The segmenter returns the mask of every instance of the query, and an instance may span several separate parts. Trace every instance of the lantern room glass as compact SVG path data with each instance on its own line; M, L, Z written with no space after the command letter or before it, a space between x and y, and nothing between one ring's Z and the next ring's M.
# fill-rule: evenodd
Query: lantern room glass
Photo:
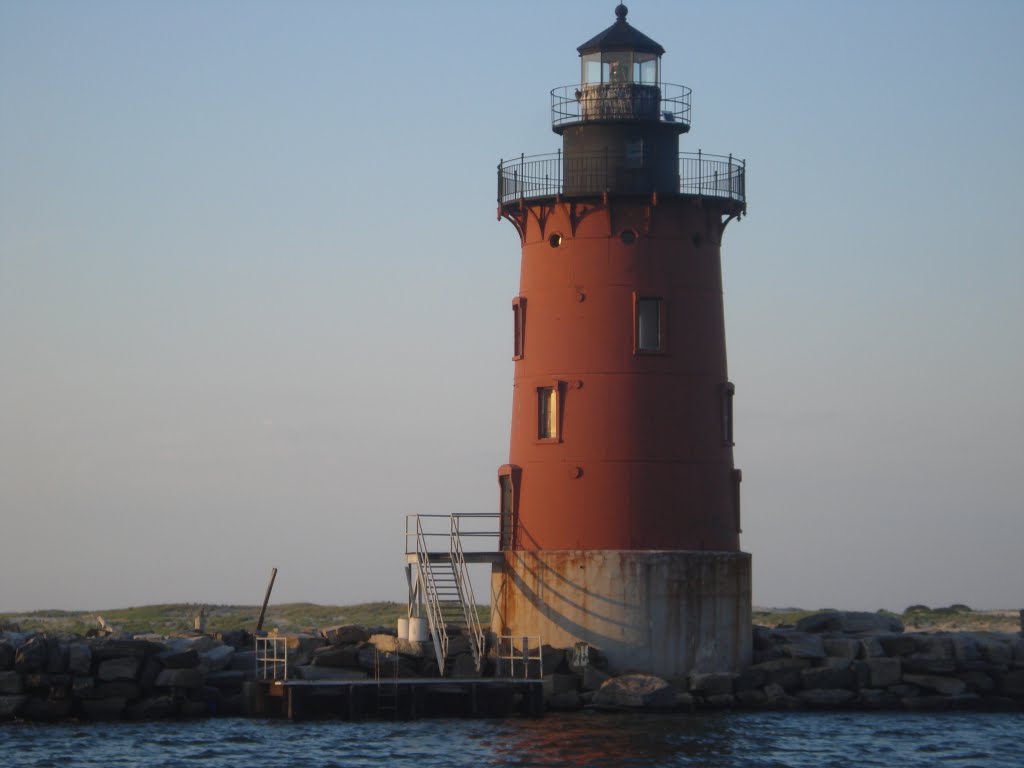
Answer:
M653 53L629 51L605 51L581 55L581 82L586 85L616 83L634 83L646 85L657 85L659 81L660 57Z

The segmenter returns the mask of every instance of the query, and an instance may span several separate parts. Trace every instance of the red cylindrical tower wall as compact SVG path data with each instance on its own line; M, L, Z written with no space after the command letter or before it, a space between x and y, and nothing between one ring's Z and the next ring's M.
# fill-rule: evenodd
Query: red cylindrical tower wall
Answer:
M605 200L526 202L517 220L523 240L520 296L522 355L515 363L510 463L517 468L512 548L555 550L698 550L739 551L738 474L734 471L731 438L731 388L727 377L720 255L723 211L706 199L702 205L690 198L617 197ZM637 301L658 299L659 349L637 350ZM545 438L539 423L539 400L547 387L557 390L557 435Z

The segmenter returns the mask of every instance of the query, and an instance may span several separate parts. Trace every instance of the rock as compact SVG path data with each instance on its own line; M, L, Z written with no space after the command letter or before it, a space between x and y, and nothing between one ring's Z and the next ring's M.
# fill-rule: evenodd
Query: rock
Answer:
M83 717L89 720L116 720L120 718L127 705L127 699L122 697L112 697L103 699L82 700L79 705L80 711Z
M398 641L396 637L389 634L374 634L369 639L369 643L382 653L396 653L398 650ZM457 648L461 642L465 644L465 651L469 651L469 643L468 639L461 636L450 637L449 648L449 652L451 655L453 646ZM455 653L463 652L461 650L456 650Z
M914 653L916 646L914 636L908 635L891 634L879 636L875 638L882 647L886 655L892 657L898 657Z
M205 652L200 655L201 665L205 667L208 672L214 672L226 669L235 653L235 649L231 646L223 645L219 645Z
M876 637L867 637L860 640L861 645L860 658L877 658L887 656L885 649Z
M751 667L745 670L735 677L733 681L733 689L738 693L744 691L763 688L768 683L768 675L764 669Z
M674 707L679 710L690 712L694 711L695 705L694 697L690 693L676 691L675 702ZM589 694L584 694L580 697L582 698L589 695L591 696L591 701L586 703L592 704L593 697L596 696L596 692Z
M904 626L899 619L879 613L836 611L825 611L805 617L797 622L795 626L798 632L820 633L827 632L839 632L847 634L864 634L897 632L903 632Z
M100 662L97 668L96 676L100 681L132 680L136 679L141 665L141 657L123 657L119 658L111 658Z
M920 689L914 685L903 683L887 687L886 691L892 695L900 699L916 697L920 695Z
M965 692L967 687L965 682L956 678L937 675L903 673L903 679L905 683L915 685L923 689L933 691L945 696L956 696Z
M675 706L676 691L668 682L656 676L639 674L628 674L611 678L604 683L594 697L594 706L612 708L663 708Z
M128 706L124 716L134 720L147 720L171 718L177 714L177 706L170 696L158 696L141 699Z
M803 659L818 659L826 657L822 638L818 635L802 633L790 633L788 640L782 647L783 652L790 658Z
M1017 711L1020 707L1019 703L1011 698L1003 696L990 695L980 696L979 706L988 711Z
M96 682L93 687L88 693L81 696L82 699L93 699L116 698L122 697L131 700L141 697L141 687L135 682L121 680L123 681L103 682Z
M879 689L898 684L902 677L902 664L899 658L870 658L865 661L868 669L868 683L870 687Z
M313 666L338 668L345 667L359 667L359 649L354 646L342 647L330 645L314 651L311 662Z
M731 694L716 694L704 697L702 700L704 707L711 709L728 709L734 707L736 702L735 697Z
M1002 693L1009 696L1020 697L1024 696L1024 670L1010 672L1003 675L999 685Z
M363 627L355 625L345 625L330 628L324 631L324 636L327 643L337 646L350 645L368 641L371 637Z
M725 673L690 673L689 678L689 690L691 694L709 697L724 694L732 694L734 689L733 685L736 675Z
M567 666L565 649L558 649L544 643L541 648L541 655L543 670L544 674L548 674L563 671ZM601 663L603 658L599 652L595 649L591 647L590 652L591 663L598 668L602 668Z
M251 635L246 630L234 630L216 634L216 639L220 640L223 644L231 646L236 650L251 648L253 644Z
M0 695L0 721L13 718L19 715L24 708L26 704L28 697L24 695Z
M913 635L915 642L915 651L912 655L946 659L955 659L955 643L952 637L934 634Z
M1024 668L1024 637L1023 637L1016 640L1013 644L1013 666L1020 668Z
M893 709L899 706L900 702L899 698L886 691L873 689L864 689L859 692L857 699L857 703L864 708L872 710Z
M148 655L158 654L166 649L163 644L147 640L106 640L92 647L92 656L94 661L99 662L111 659L129 657L143 658Z
M91 676L86 676L74 675L72 682L71 693L74 698L88 698L92 696L95 688L95 678Z
M801 671L810 666L809 660L786 658L762 663L749 668L763 671L769 684L774 683L788 691L798 688L802 685Z
M603 683L612 677L605 672L590 665L584 667L582 678L582 687L584 690L595 691L599 690Z
M830 657L850 659L855 659L861 654L862 644L859 639L841 638L824 638L823 643L826 654Z
M1002 667L1009 667L1013 662L1013 647L1010 642L992 637L983 637L978 640L982 657L990 663Z
M953 673L956 669L956 662L951 658L915 653L902 659L904 673L944 675Z
M200 655L209 651L218 646L218 642L211 636L207 635L199 635L199 636L183 638L176 638L169 645L176 650L193 650Z
M143 661L139 674L138 681L141 688L148 693L155 687L157 678L163 669L162 665L156 656L147 656Z
M156 687L163 688L201 688L204 684L204 677L202 673L197 667L193 669L165 669L160 673L155 682Z
M54 699L30 696L25 703L22 714L26 719L50 721L64 719L70 716L72 709L72 702L71 698Z
M753 689L747 689L735 693L735 699L741 705L747 707L756 708L765 706L768 702L768 698L763 690Z
M945 711L951 709L953 703L949 697L938 695L940 696L926 696L906 697L901 699L901 703L904 708L911 711Z
M42 671L46 664L48 656L48 651L45 640L42 636L36 635L27 639L16 651L14 666L15 670L24 674ZM29 707L33 706L30 701Z
M0 642L0 671L6 671L14 669L15 658L16 654L14 646L6 641Z
M67 672L68 660L68 649L67 645L62 645L57 637L47 637L46 641L47 653L47 661L44 669L47 673L54 674L62 674Z
M582 702L579 692L575 690L570 690L551 695L545 700L545 704L548 709L555 711L570 711L582 708Z
M956 674L957 678L964 681L970 691L986 693L995 691L996 686L995 682L991 676L985 672L981 671L966 671Z
M202 718L209 717L211 714L209 702L203 701L195 701L187 700L180 703L179 713L182 718Z
M0 674L0 696L13 696L22 694L24 690L24 681L22 675L15 671L2 671Z
M68 646L68 672L77 675L88 675L91 669L92 653L90 646L85 643L73 643Z
M753 636L753 649L756 651L763 651L774 647L774 643L772 639L772 630L766 627L758 625L752 626Z
M415 642L399 639L397 642L397 652L402 655L414 658L423 658L435 653L432 643L426 642Z
M548 674L543 677L542 687L545 698L572 691L578 691L580 683L580 679L575 675L569 674Z
M981 659L981 651L976 636L966 633L958 633L950 638L954 658L960 663L976 661Z
M225 688L240 688L245 679L245 672L238 670L222 670L207 674L205 678L205 684L218 689ZM309 669L309 667L303 667L297 669Z
M853 691L842 689L814 689L797 692L796 696L800 701L810 707L819 708L837 708L849 705L857 697Z
M256 654L254 650L248 651L236 651L229 665L229 669L239 669L251 673L255 670Z
M827 666L802 670L801 675L803 687L808 690L819 689L851 689L854 685L854 676L847 661L846 667Z
M157 657L162 665L166 669L188 669L198 667L200 662L199 652L193 648L185 648L178 650L170 650L163 653Z
M454 657L454 661L451 676L455 678L471 678L480 677L480 672L477 671L472 654L468 653L463 653Z
M768 683L763 689L766 697L767 703L771 705L777 705L785 701L787 697L786 691L782 686L775 683Z

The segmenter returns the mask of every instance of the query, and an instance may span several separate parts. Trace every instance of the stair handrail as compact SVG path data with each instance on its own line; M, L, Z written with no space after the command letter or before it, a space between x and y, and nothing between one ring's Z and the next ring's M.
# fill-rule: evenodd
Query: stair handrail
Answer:
M430 565L430 558L421 521L417 515L416 522L416 535L417 569L424 601L427 607L427 616L439 669L440 676L444 676L449 639L441 611L436 585Z
M478 613L474 594L463 550L459 528L459 515L453 513L451 520L450 555L456 579L456 585L466 622L476 671L480 672L484 655L484 636Z

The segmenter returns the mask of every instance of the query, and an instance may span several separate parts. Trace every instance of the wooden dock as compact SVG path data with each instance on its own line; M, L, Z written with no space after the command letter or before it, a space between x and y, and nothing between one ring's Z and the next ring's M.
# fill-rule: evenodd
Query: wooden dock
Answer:
M517 714L536 718L544 714L542 680L491 678L382 678L361 680L285 680L257 682L252 689L252 714L296 720L319 719L343 719L356 721L369 718L398 719L414 719L422 717L503 717Z

